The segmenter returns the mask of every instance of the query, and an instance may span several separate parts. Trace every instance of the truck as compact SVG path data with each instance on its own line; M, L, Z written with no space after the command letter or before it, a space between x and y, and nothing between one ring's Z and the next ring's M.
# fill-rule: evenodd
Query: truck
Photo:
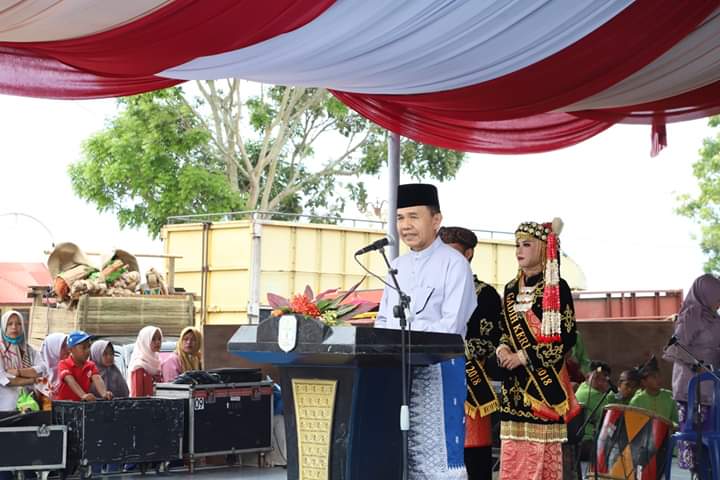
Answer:
M257 211L215 214L171 217L161 233L166 255L177 257L173 269L176 285L199 294L200 300L196 310L196 326L203 329L205 364L212 368L230 365L240 365L237 358L226 353L226 343L240 325L258 322L269 292L287 297L300 292L308 285L316 292L334 288L347 289L360 281L359 290L370 290L382 288L381 280L368 274L367 270L382 278L388 271L380 254L368 254L355 259L353 252L385 236L386 223L378 220L310 216ZM474 229L479 239L472 265L473 271L484 281L493 285L501 292L505 284L517 274L514 233ZM563 275L573 289L585 289L585 277L580 267L570 257L562 256Z

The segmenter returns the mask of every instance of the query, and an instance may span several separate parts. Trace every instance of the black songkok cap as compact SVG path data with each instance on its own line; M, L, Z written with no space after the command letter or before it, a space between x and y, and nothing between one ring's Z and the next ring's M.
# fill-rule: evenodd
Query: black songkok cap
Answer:
M471 230L461 227L441 227L438 233L442 241L447 244L456 243L461 245L467 249L476 247L478 243L477 236Z
M434 207L438 210L440 210L437 188L433 185L429 184L404 184L398 186L398 201L397 208L403 208L417 206L423 206Z

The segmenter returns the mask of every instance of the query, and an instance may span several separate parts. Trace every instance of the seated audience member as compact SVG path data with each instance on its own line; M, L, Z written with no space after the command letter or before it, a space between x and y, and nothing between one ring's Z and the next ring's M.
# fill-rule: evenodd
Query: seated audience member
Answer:
M39 378L46 374L46 369L39 354L27 343L21 314L13 310L3 314L0 324L2 332L2 338L0 342L0 411L7 412L14 412L20 408L24 411L23 405L17 401L23 396L24 388L34 385ZM30 399L24 402L29 405Z
M45 382L36 384L36 394L42 410L49 411L53 408L51 402L54 393L58 387L58 366L59 362L67 357L69 352L67 345L67 334L56 332L48 335L41 345L40 353L43 363L47 370L47 378Z
M146 326L140 330L131 355L128 369L130 377L129 383L130 387L130 397L137 397L152 396L154 393L154 385L162 380L161 362L159 357L159 353L162 343L162 332L159 328L152 326Z
M637 391L640 387L641 378L638 368L634 368L632 369L623 371L620 375L618 383L618 391L613 400L613 403L628 405Z
M672 391L660 387L660 382L659 369L657 360L654 355L647 363L640 367L641 385L641 389L633 397L628 405L650 410L657 414L676 424L678 423L678 407L672 396Z
M97 398L90 392L90 388L93 384L102 399L112 399L112 393L107 390L94 362L88 360L90 353L90 335L83 331L76 331L68 335L67 343L70 353L69 357L59 362L58 368L59 386L52 400L93 401Z
M181 374L188 371L201 370L202 366L201 358L202 334L199 329L192 327L187 327L182 330L175 349L162 364L162 378L164 382L172 382Z
M586 381L581 384L576 393L576 397L578 402L583 405L586 417L592 415L585 428L582 441L581 454L583 458L589 458L597 429L601 426L604 413L604 407L611 402L611 398L612 394L608 392L610 388L610 381L611 369L607 363L602 361L591 361L590 366L591 370Z
M102 379L105 384L106 388L112 392L114 398L120 398L129 397L129 389L126 381L119 369L115 364L114 358L115 354L113 344L106 340L96 340L91 347L91 359L95 364ZM97 396L101 396L93 384L90 392Z

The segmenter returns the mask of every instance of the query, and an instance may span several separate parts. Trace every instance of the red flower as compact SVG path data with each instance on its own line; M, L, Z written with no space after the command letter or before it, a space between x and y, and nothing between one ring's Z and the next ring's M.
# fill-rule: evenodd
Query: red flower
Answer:
M299 313L311 317L319 317L321 313L317 306L309 299L303 295L295 295L290 301L289 305L291 309L294 313Z

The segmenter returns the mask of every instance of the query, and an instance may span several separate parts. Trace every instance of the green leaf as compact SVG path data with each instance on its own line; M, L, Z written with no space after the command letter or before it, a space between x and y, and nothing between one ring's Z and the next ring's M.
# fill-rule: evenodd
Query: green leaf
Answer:
M316 304L319 310L322 312L326 311L331 304L332 306L333 301L329 299L325 299L318 301Z
M330 216L329 224L341 215L349 201L364 208L368 202L366 186L358 180L361 175L378 175L387 163L387 132L350 109L326 91L313 88L255 85L243 81L239 91L233 91L231 80L199 82L209 98L195 96L179 87L118 99L118 112L107 120L105 128L86 139L82 147L82 157L69 167L68 172L75 195L96 206L98 211L115 213L121 228L145 228L156 238L170 216L236 211L259 208L266 189L273 209L280 212L317 214ZM415 179L446 180L455 177L466 154L403 140L402 171ZM367 138L354 153L336 164L332 161L343 155L343 151L324 152L317 148L339 136L345 137L343 143L353 144ZM298 98L292 106L283 106L283 98ZM334 172L321 175L317 173L334 164ZM250 94L238 100L238 92ZM272 175L269 165L275 161Z
M699 152L699 157L693 165L693 172L698 182L698 195L682 194L678 195L677 200L679 204L675 211L678 214L694 220L701 228L700 246L706 256L705 271L709 273L720 274L720 132L716 132L714 138L705 138ZM716 116L709 119L709 125L714 128L720 127L720 116Z
M354 304L346 304L348 305L343 305L338 308L337 311L337 317L341 317L352 312L358 307Z

